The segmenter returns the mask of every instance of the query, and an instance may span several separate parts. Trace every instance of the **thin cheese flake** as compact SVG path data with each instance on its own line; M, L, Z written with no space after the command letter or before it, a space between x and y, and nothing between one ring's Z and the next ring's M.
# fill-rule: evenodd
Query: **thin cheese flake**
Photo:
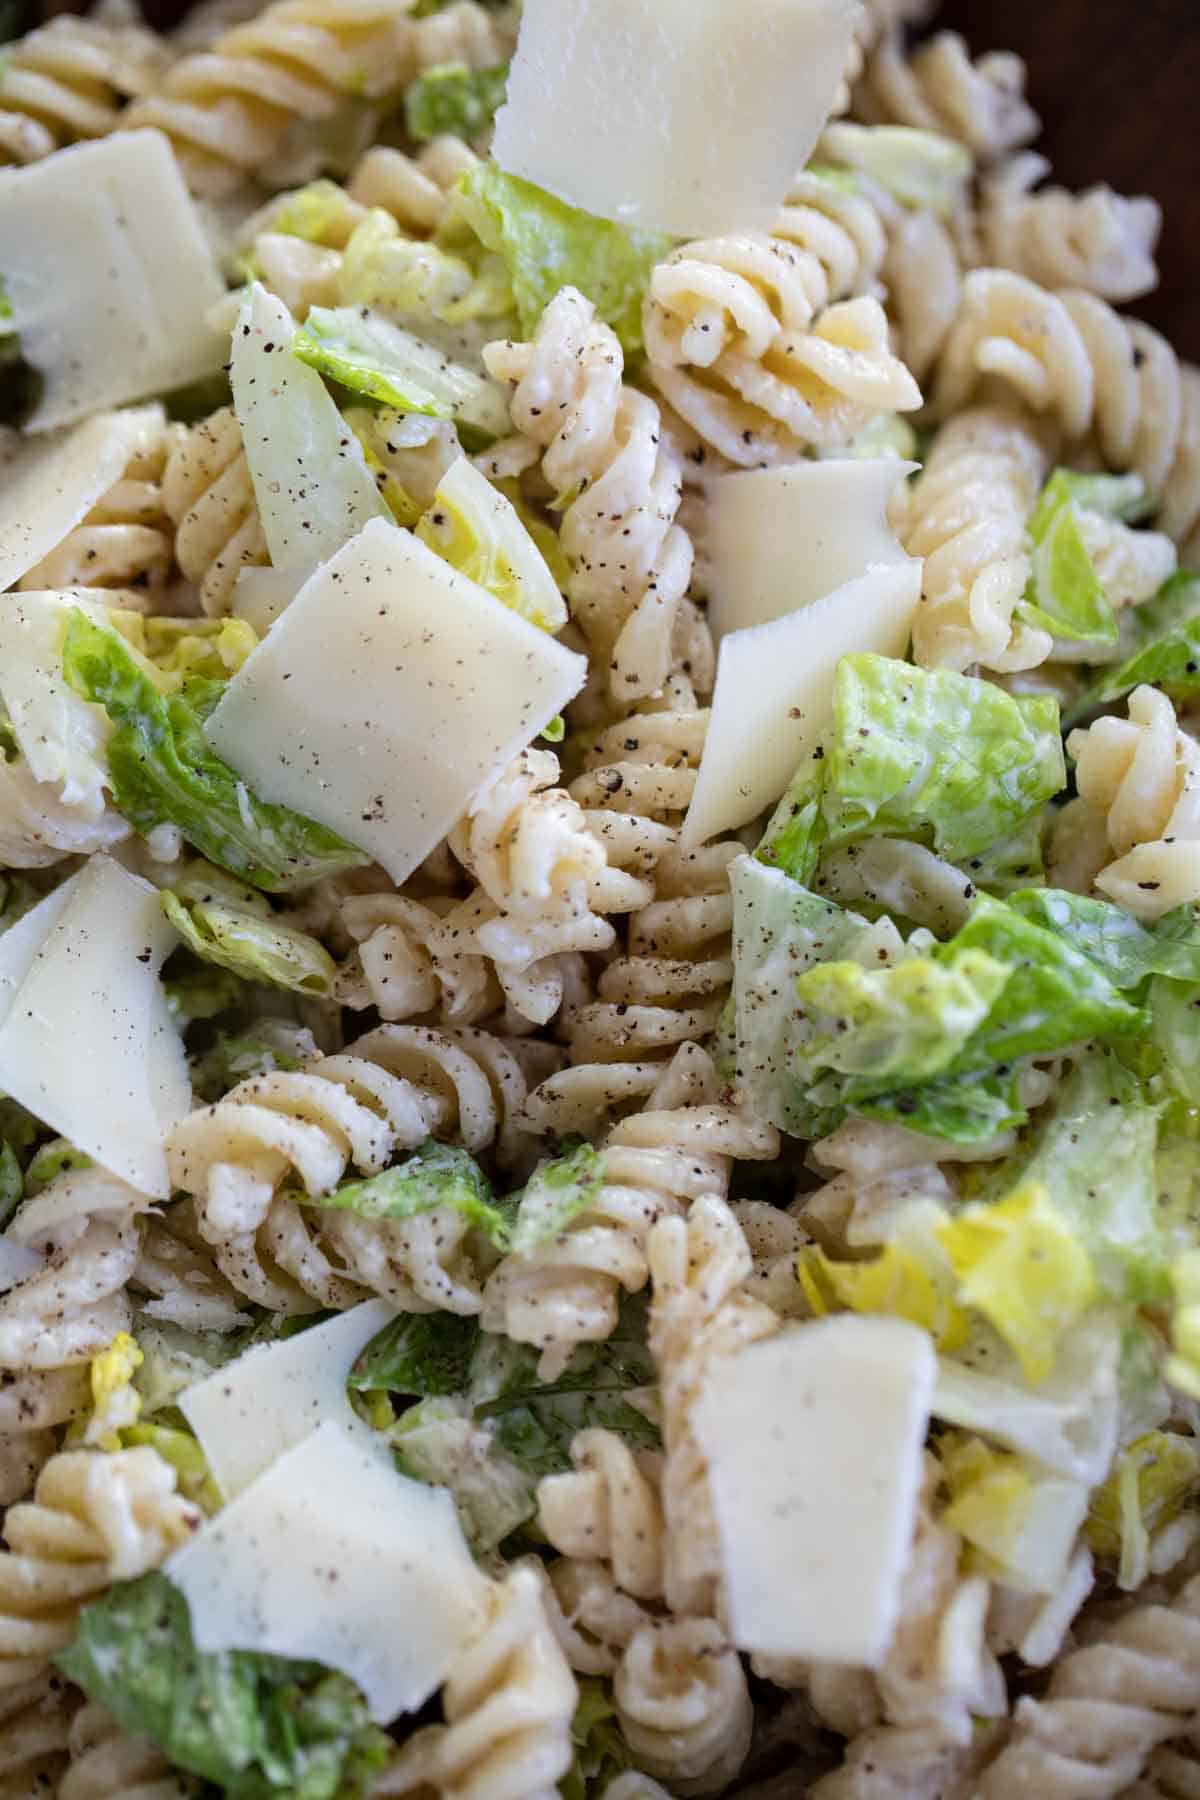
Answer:
M10 587L67 537L100 498L120 477L128 461L150 448L161 428L165 414L159 405L100 414L77 426L49 436L16 439L11 451L0 460L0 591Z
M242 1492L279 1457L291 1450L321 1424L336 1423L351 1440L378 1454L383 1440L350 1408L346 1385L353 1359L395 1315L385 1302L373 1300L284 1341L247 1350L233 1362L181 1393L177 1402L203 1448L215 1480L226 1500Z
M587 659L569 652L435 555L409 532L376 519L312 576L230 684L206 728L213 745L261 797L305 813L374 855L397 884L402 883L446 835L479 791L540 733L582 687Z
M71 423L96 411L176 389L220 369L228 341L207 322L207 311L225 296L225 285L166 136L143 129L62 150L28 167L0 172L0 229L4 281L23 354L43 378L43 392L27 428L38 431Z
M382 1725L421 1706L442 1683L454 1657L482 1625L488 1584L472 1563L449 1491L410 1480L351 1440L339 1425L328 1421L282 1458L169 1559L164 1571L187 1599L195 1642L202 1651L247 1650L317 1661L348 1676L362 1690L373 1718Z
M857 5L847 0L631 0L526 0L504 106L497 117L493 151L499 166L554 193L574 206L621 223L686 236L703 236L733 229L769 229L797 170L805 163L830 112L849 56Z
M708 1462L723 1561L732 1641L745 1651L876 1667L887 1650L898 1616L901 1580L910 1555L937 1362L929 1335L902 1320L844 1315L782 1331L715 1365L698 1402L693 1419Z
M166 1132L188 1112L191 1096L183 1047L170 1015L157 971L177 940L161 911L156 889L99 854L2 939L6 952L13 933L23 934L1 969L0 1088L90 1157L144 1195L166 1199L169 1189L164 1142ZM33 919L42 937L34 944Z
M824 596L876 566L896 566L907 558L887 518L888 504L899 482L918 465L894 459L845 458L792 464L779 468L735 472L715 478L706 489L703 540L708 586L708 620L718 640L731 631L771 622Z
M106 613L74 592L29 592L8 597L0 608L0 696L22 754L36 780L55 783L64 801L94 819L103 811L107 771L104 751L113 729L104 709L83 699L70 688L62 674L62 647L70 611L76 606L101 623L106 623Z
M693 848L717 834L744 826L780 798L804 755L812 751L832 717L834 673L842 656L865 651L895 658L904 655L921 589L922 562L906 559L893 567L878 567L781 619L728 634L721 644L711 718L697 782L680 838L685 848Z

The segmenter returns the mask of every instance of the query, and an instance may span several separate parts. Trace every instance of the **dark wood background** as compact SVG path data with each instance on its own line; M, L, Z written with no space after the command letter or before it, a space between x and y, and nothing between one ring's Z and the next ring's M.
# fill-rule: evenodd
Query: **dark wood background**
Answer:
M1039 147L1052 161L1057 180L1076 189L1104 180L1124 193L1150 193L1164 206L1166 217L1161 249L1162 284L1159 293L1137 303L1135 310L1167 333L1183 354L1200 362L1200 0L1021 0L1002 6L998 0L946 0L934 24L961 30L974 49L1005 48L1018 51L1029 65L1031 98L1046 123ZM159 27L175 22L187 9L187 0L144 0L144 12ZM63 0L48 0L48 10L63 10Z

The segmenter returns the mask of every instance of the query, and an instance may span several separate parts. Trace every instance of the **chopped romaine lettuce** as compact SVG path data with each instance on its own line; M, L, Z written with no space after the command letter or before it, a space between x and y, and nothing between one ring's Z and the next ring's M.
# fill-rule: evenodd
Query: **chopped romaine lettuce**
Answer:
M1008 904L1025 918L1063 937L1103 970L1112 985L1122 990L1138 989L1149 977L1157 975L1179 982L1200 982L1200 921L1193 907L1182 907L1149 924L1139 921L1113 903L1063 890L1041 888L1017 891L1008 897Z
M652 268L669 252L673 240L660 234L631 229L576 209L529 182L504 172L494 162L481 162L461 179L456 211L487 249L502 256L509 269L514 297L523 332L531 337L546 306L563 286L574 286L595 305L598 315L612 327L627 353L642 346L642 304Z
M242 1080L278 1069L294 1072L318 1055L318 1047L309 1030L282 1019L259 1019L243 1030L218 1032L212 1044L192 1061L191 1072L194 1091L207 1102L218 1098Z
M977 1073L930 1082L921 1086L857 1101L853 1110L867 1118L898 1125L923 1135L962 1145L983 1144L1027 1122L1029 1116L1021 1101L1019 1078L1013 1070L1002 1070L981 1075Z
M1177 1516L1185 1500L1200 1486L1200 1443L1178 1433L1155 1430L1128 1444L1107 1480L1090 1498L1084 1536L1095 1553L1118 1560L1118 1583L1125 1591L1133 1591L1149 1577L1151 1536Z
M215 901L185 898L165 889L160 896L164 913L194 955L231 972L249 982L261 982L311 995L329 995L337 969L320 942L309 934L244 909Z
M1088 1502L1086 1486L1029 1466L1020 1457L990 1449L979 1438L950 1434L941 1446L943 1466L951 1500L943 1516L946 1524L960 1533L970 1548L965 1566L1025 1592L1052 1594L1060 1588Z
M1174 1304L1171 1325L1172 1354L1166 1365L1166 1378L1184 1393L1200 1399L1200 1249L1191 1249L1178 1258L1170 1270Z
M404 100L405 123L409 135L419 141L427 141L446 133L468 140L479 138L490 126L507 93L508 63L475 70L460 62L436 65L406 88Z
M20 1162L11 1143L6 1140L0 1143L0 1231L5 1229L22 1201L25 1189L24 1178Z
M1126 654L1118 666L1104 671L1071 706L1064 717L1064 727L1068 729L1099 708L1113 704L1142 684L1156 685L1175 693L1186 694L1200 689L1200 574L1184 569L1167 581L1157 596L1125 615L1128 635L1123 644Z
M878 1256L866 1261L833 1261L818 1248L807 1251L800 1280L818 1315L826 1309L821 1297L825 1287L840 1304L855 1312L904 1318L928 1331L940 1350L955 1350L967 1339L968 1319L955 1299L955 1277L950 1262L929 1227L930 1221L924 1215L942 1212L916 1203L910 1210L923 1214L920 1231L903 1219Z
M56 1657L59 1666L92 1700L104 1706L126 1731L157 1746L175 1766L214 1783L232 1800L258 1800L275 1793L305 1800L351 1800L366 1793L393 1748L386 1734L371 1724L362 1697L347 1679L316 1664L247 1652L201 1652L194 1646L186 1599L160 1571L154 1571L132 1583L120 1583L81 1610L76 1640Z
M163 977L164 990L173 1018L182 1027L193 1021L214 1019L241 1006L245 998L245 991L240 981L230 971L217 969L209 965L191 963L184 958L182 968L173 957L171 970Z
M966 194L975 169L970 151L951 137L936 132L899 126L866 126L836 119L827 126L821 140L821 155L859 171L893 195L905 206L949 218Z
M213 680L225 680L237 672L257 646L259 636L245 620L232 617L212 620L151 616L143 619L143 642L141 648L163 677L162 692L177 691L187 680L197 677Z
M560 1234L574 1217L592 1205L605 1180L605 1167L602 1155L585 1142L563 1155L539 1164L521 1195L511 1238L511 1249L516 1254L527 1254Z
M437 486L433 503L416 526L416 535L456 570L469 577L531 623L555 634L568 623L568 611L551 571L511 502L464 456L456 460Z
M376 312L364 307L312 308L291 343L295 355L339 385L400 410L455 421L463 431L486 443L509 430L508 398L499 385Z
M603 1795L616 1777L632 1767L632 1756L619 1726L615 1704L607 1684L595 1678L578 1680L579 1697L571 1728L572 1743L575 1753L571 1768L559 1783L560 1800L588 1800L589 1795Z
M429 1141L398 1166L361 1181L344 1184L332 1192L314 1199L298 1196L305 1204L353 1212L366 1219L402 1219L445 1206L464 1215L475 1228L482 1230L500 1248L507 1247L510 1230L510 1214L493 1203L490 1186L479 1166L465 1149Z
M1081 510L1095 512L1110 520L1129 520L1146 516L1146 490L1139 476L1082 476L1061 468L1052 475L1028 524L1032 548L1032 571L1020 616L1058 638L1108 646L1118 642L1117 616L1086 543L1080 517Z
M348 1378L348 1386L359 1393L386 1392L418 1398L451 1396L464 1391L480 1334L476 1319L443 1312L430 1314L402 1314L382 1329L356 1358Z
M156 1424L139 1422L123 1429L120 1436L122 1447L149 1446L175 1470L178 1491L210 1517L221 1509L222 1495L213 1478L204 1452L194 1434L182 1426L182 1415L171 1415L181 1420L179 1424Z
M461 1398L431 1397L406 1411L388 1432L400 1472L429 1484L446 1487L452 1491L466 1538L478 1555L490 1552L536 1513L536 1480L498 1444L493 1429L475 1422L469 1402Z
M474 321L490 321L479 343L500 334L514 309L507 269L497 256L478 256L470 261L428 241L406 237L390 213L376 208L355 229L343 254L336 278L337 295L345 305L380 308L397 322L427 329L431 321L459 329L460 335L448 334L444 348L469 347L472 341L465 328Z
M63 652L64 675L78 694L104 707L115 728L106 751L116 807L143 834L164 823L176 824L186 840L213 862L267 891L285 891L370 862L369 857L324 827L288 809L259 800L209 746L191 690L168 696L160 694L120 637L77 609L70 616Z
M190 1330L180 1326L139 1316L137 1323L138 1342L144 1358L134 1375L134 1383L142 1398L144 1419L164 1413L186 1388L207 1377L239 1352L238 1338L212 1332Z
M1161 1054L1163 1074L1171 1090L1191 1108L1200 1107L1200 981L1187 984L1157 976L1150 983L1151 1040Z

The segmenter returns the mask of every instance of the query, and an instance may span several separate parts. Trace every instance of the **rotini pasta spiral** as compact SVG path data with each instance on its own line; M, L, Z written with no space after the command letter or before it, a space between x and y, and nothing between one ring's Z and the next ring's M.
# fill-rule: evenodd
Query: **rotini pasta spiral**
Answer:
M914 658L920 665L964 670L976 665L999 671L1033 667L1045 660L1053 645L1048 633L1014 618L1031 573L1026 526L1048 469L1049 457L1036 424L1015 409L976 407L955 416L940 432L909 495L903 538L908 554L925 559L921 600L913 624Z
M907 59L901 38L894 32L883 36L852 96L853 115L869 123L896 124L942 133L965 144L981 164L994 162L1031 141L1040 131L1040 122L1025 98L1026 67L1019 57L1007 52L990 52L973 61L964 40L954 32L941 32Z
M577 1673L611 1678L623 1651L641 1627L651 1621L651 1612L619 1587L608 1564L563 1556L547 1566L530 1558L542 1583L546 1611L557 1640L571 1668Z
M597 1560L610 1566L618 1588L635 1597L650 1600L663 1592L664 1524L657 1488L622 1438L609 1430L591 1429L578 1433L572 1445L573 1472L545 1477L538 1486L538 1524L552 1546L566 1557Z
M91 1397L85 1364L57 1369L17 1373L6 1369L0 1376L0 1506L6 1506L24 1497L34 1484L37 1474L56 1448L57 1427L87 1412Z
M1072 732L1067 745L1075 761L1079 798L1094 813L1104 814L1107 841L1117 856L1095 875L1095 886L1137 917L1154 919L1177 906L1200 900L1200 743L1178 728L1172 702L1158 690L1143 685L1128 698L1128 718L1102 717L1086 730Z
M30 1680L0 1689L0 1795L5 1800L32 1800L57 1792L57 1779L65 1764L73 1703L67 1681L55 1672L46 1671Z
M203 610L211 616L229 613L238 575L243 568L267 565L269 558L239 425L231 407L218 410L179 437L168 458L162 482L162 503L175 528L174 555L183 573L199 586Z
M715 1622L707 1618L675 1618L641 1627L623 1652L612 1682L620 1727L637 1763L653 1776L661 1776L680 1796L720 1793L741 1769L749 1747L753 1713L742 1664Z
M49 1658L71 1642L80 1605L116 1580L131 1580L157 1566L201 1523L199 1510L175 1492L176 1472L150 1447L113 1452L63 1451L49 1461L38 1478L33 1500L9 1508L2 1530L9 1553L0 1557L0 1686L8 1687L39 1675Z
M525 1254L509 1253L490 1278L484 1296L484 1325L542 1349L541 1378L554 1379L578 1344L605 1340L616 1326L620 1291L637 1292L648 1279L647 1241L656 1220L679 1211L689 1198L722 1195L728 1185L729 1159L769 1157L777 1152L775 1132L749 1119L720 1098L720 1086L710 1059L697 1045L683 1045L651 1094L646 1111L629 1115L611 1128L603 1143L604 1181L594 1199L553 1241Z
M150 1215L143 1223L138 1257L131 1278L134 1287L149 1298L139 1299L139 1316L194 1330L225 1332L238 1328L245 1320L237 1295L215 1266L211 1249L200 1235L191 1202L179 1201L160 1215Z
M708 1618L719 1613L722 1562L704 1455L691 1425L692 1410L712 1363L775 1331L779 1322L773 1311L744 1291L754 1263L738 1222L719 1193L707 1191L694 1201L686 1220L672 1215L659 1220L648 1237L647 1253L653 1285L649 1337L660 1379L665 1455L661 1494L668 1529L665 1591L672 1610Z
M465 948L441 929L445 913L454 909L444 901L440 911L403 893L383 892L349 897L340 906L341 921L357 947L339 970L335 992L343 1004L362 1010L373 1004L387 1021L436 1016L450 1025L471 1024L492 1014L503 1002L494 970L480 951Z
M118 124L125 102L154 88L169 60L169 52L159 37L135 23L59 16L7 47L0 75L0 162L31 163L76 140L104 136Z
M1014 1710L1012 1737L982 1773L973 1790L980 1800L1006 1800L1016 1791L1037 1795L1039 1800L1111 1800L1138 1779L1152 1752L1186 1725L1200 1706L1200 1578L1192 1579L1170 1605L1144 1605L1129 1612L1093 1643L1068 1653L1055 1667L1044 1700L1021 1699Z
M576 1701L577 1688L547 1618L539 1578L528 1568L517 1567L491 1593L489 1618L480 1636L456 1657L442 1692L445 1725L426 1728L409 1739L373 1790L381 1796L433 1792L442 1800L557 1800L557 1784L572 1762L570 1727Z
M138 1239L134 1213L145 1206L145 1198L97 1168L60 1175L22 1208L5 1235L46 1256L45 1264L0 1296L0 1368L21 1372L58 1370L69 1364L84 1363L106 1347L117 1333L128 1328L131 1310L124 1290L137 1261Z
M1104 461L1114 469L1139 473L1160 504L1157 526L1182 545L1200 522L1200 372L1180 363L1166 341L1148 325L1121 317L1096 296L1069 289L1056 295L1015 273L986 268L966 277L962 309L947 341L934 392L934 405L942 416L965 404L984 380L1006 384L1033 410L1051 415L1072 440L1092 431Z
M169 136L189 185L199 194L226 194L280 152L294 123L319 124L332 118L348 103L386 99L400 90L431 56L494 64L506 54L505 43L486 11L467 0L430 19L411 20L408 0L279 0L256 18L227 32L205 51L179 59L153 94L130 106L122 122L129 127L155 126Z
M811 1789L812 1800L947 1800L947 1796L977 1793L970 1781L971 1771L978 1765L986 1748L986 1736L969 1749L946 1742L936 1728L927 1726L903 1727L878 1726L864 1731L848 1745L842 1766L818 1780Z
M1158 279L1154 253L1162 222L1161 208L1151 198L1127 198L1102 185L1077 196L1057 186L1031 192L1051 169L1047 160L1033 152L1007 159L985 180L978 223L986 265L1014 270L1047 287L1080 289L1112 302L1126 302L1153 290Z
M187 1800L201 1791L199 1781L175 1771L154 1746L126 1735L107 1711L97 1704L84 1705L71 1722L68 1741L71 1762L58 1788L58 1800L109 1800L118 1795L124 1800Z
M1160 1747L1151 1757L1142 1780L1128 1790L1122 1800L1200 1800L1200 1746L1193 1735L1191 1739Z
M623 383L623 354L615 334L596 318L594 306L568 286L546 308L532 344L496 343L485 348L484 359L493 377L515 383L510 412L516 429L543 449L542 469L556 495L573 496L562 517L561 542L572 569L568 589L573 617L587 638L594 663L608 672L612 695L628 704L660 693L670 672L676 623L691 576L693 553L690 539L677 522L682 486L680 457L665 433L656 403Z

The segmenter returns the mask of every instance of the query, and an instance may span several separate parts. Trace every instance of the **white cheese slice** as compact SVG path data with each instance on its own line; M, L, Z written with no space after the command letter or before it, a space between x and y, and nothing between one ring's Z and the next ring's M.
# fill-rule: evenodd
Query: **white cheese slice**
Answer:
M420 1706L442 1683L455 1655L482 1626L488 1585L471 1560L449 1491L410 1480L327 1421L273 1466L168 1560L164 1572L187 1598L195 1642L202 1651L241 1649L318 1661L346 1675L360 1687L375 1721L384 1724Z
M32 909L0 935L0 1028L7 1019L17 995L46 939L61 919L74 894L75 884L69 881L57 887Z
M104 751L113 729L103 708L85 700L70 688L62 673L62 644L70 610L77 607L103 622L104 610L77 593L67 591L14 594L0 602L0 694L19 747L35 780L56 783L65 803L77 807L91 819L103 812L107 767Z
M24 356L43 377L45 388L28 428L42 430L70 423L98 410L182 387L220 368L228 345L206 322L207 310L224 295L225 285L167 138L155 130L114 134L96 142L65 149L29 167L0 172L0 268Z
M0 1293L5 1293L44 1267L46 1259L30 1248L6 1237L0 1237Z
M680 837L684 848L694 848L717 834L743 826L780 798L806 752L812 751L832 716L834 673L842 656L867 651L894 658L904 654L920 594L922 563L907 559L893 567L878 567L780 620L729 633L721 643L711 717L696 787Z
M902 1320L844 1315L788 1329L714 1365L692 1418L708 1462L726 1582L731 1636L742 1650L871 1667L878 1665L889 1644L898 1614L900 1585L912 1544L937 1356L927 1333Z
M167 1007L157 972L177 937L162 915L157 890L105 856L95 856L67 883L30 916L46 927L13 991L7 990L7 1011L0 1029L0 1089L140 1193L164 1199L169 1191L164 1142L166 1131L188 1111L191 1097L183 1046ZM16 975L29 950L32 931L27 918L11 929L25 933L12 956L11 972Z
M457 573L407 531L376 519L312 576L228 686L206 729L215 748L263 798L305 813L374 855L397 884L403 882L463 815L477 792L531 742L583 685L587 664L467 578Z
M497 119L492 153L502 168L555 193L574 206L622 223L685 236L703 236L733 229L769 228L797 170L806 162L832 107L848 58L858 6L844 0L526 0L505 104Z
M285 568L253 567L241 570L235 583L232 606L233 614L250 624L258 636L262 637L290 603L306 578L304 572Z
M898 483L918 465L894 459L844 459L796 463L779 468L737 472L716 477L707 487L703 547L708 569L708 617L715 636L769 622L817 600L876 565L895 566L907 559L887 519L888 503Z
M342 419L319 374L290 353L296 324L283 302L255 283L245 301L233 336L231 387L266 541L274 567L307 573L338 551L369 519L391 517L366 466L360 443Z
M279 1343L255 1347L183 1392L177 1400L203 1449L217 1484L226 1500L243 1491L275 1461L324 1423L333 1422L369 1450L385 1441L354 1413L347 1397L346 1382L354 1358L396 1314L384 1301L373 1300Z
M118 480L130 459L151 446L162 427L164 413L159 405L101 414L58 434L15 438L10 454L0 453L0 591L8 588L52 550L74 529L104 492Z

